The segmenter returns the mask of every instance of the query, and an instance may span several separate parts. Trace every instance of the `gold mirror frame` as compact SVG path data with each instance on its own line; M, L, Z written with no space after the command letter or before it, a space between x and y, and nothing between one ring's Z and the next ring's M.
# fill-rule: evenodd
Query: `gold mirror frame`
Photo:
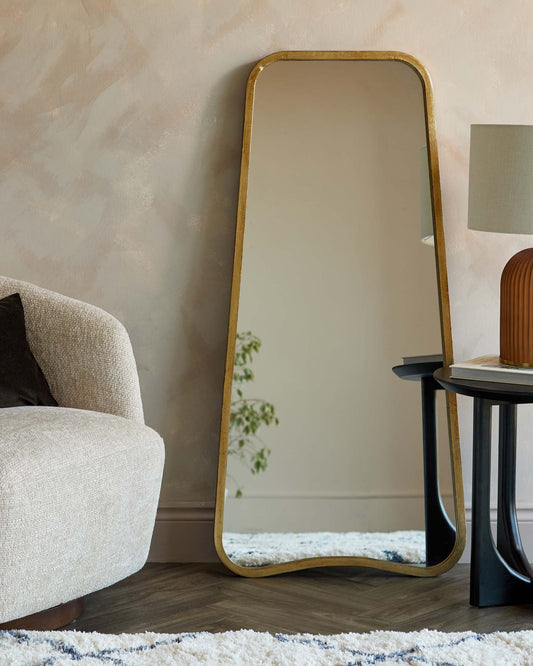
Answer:
M246 577L262 577L315 567L336 566L359 566L423 577L440 575L455 565L463 552L466 541L466 528L456 398L454 394L447 393L446 398L455 514L456 536L455 546L447 558L438 564L426 567L361 557L315 557L265 566L247 567L236 564L228 558L223 546L222 537L224 514L230 411L239 301L248 183L251 137L255 87L258 76L264 68L273 63L286 60L335 60L394 61L403 62L414 70L422 83L426 124L426 134L430 166L430 182L435 242L435 250L442 346L445 365L453 364L453 353L441 195L431 79L421 63L413 57L401 52L385 51L285 51L271 54L258 62L249 75L246 92L239 192L229 319L223 395L214 532L214 542L219 558L229 570Z

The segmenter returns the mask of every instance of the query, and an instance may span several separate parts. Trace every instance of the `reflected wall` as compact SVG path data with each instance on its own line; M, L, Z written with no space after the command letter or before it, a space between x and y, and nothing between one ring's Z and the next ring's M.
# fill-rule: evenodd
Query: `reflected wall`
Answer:
M405 62L353 60L274 61L257 77L252 118L237 331L254 333L262 342L253 364L254 380L245 387L245 399L269 401L275 406L280 425L260 427L258 445L270 450L267 470L253 476L236 456L229 455L223 530L227 541L253 534L363 533L416 532L424 549L424 494L420 386L398 379L390 369L405 357L442 352L434 248L420 242L421 202L429 200L427 180L421 179L420 152L427 142L424 90L418 73ZM441 394L439 414L440 490L449 513L453 518L453 492L445 402ZM423 564L425 554L397 553L386 546L367 556Z

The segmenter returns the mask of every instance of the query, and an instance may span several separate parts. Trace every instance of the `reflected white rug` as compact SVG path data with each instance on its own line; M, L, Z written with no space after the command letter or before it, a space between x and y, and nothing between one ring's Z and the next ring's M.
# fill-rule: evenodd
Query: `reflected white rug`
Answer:
M243 566L263 566L313 557L326 557L343 556L362 557L406 563L425 563L425 531L397 531L395 532L318 532L296 533L246 533L224 532L223 537L224 548L229 558L234 562Z
M104 664L124 666L176 664L186 666L260 666L353 666L410 664L440 666L531 666L533 662L533 631L485 634L468 633L443 633L426 630L412 633L374 632L367 634L351 633L327 636L307 634L294 635L259 633L248 630L221 633L159 634L154 633L110 635L69 631L61 632L27 632L18 631L0 632L0 664L12 666L98 666Z

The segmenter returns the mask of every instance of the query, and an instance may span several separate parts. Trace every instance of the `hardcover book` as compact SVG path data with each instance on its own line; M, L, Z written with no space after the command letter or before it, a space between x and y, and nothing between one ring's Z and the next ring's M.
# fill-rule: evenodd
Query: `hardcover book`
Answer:
M403 357L403 364L406 365L420 363L443 362L443 354L442 353L438 354L427 355L417 356L413 356Z
M497 355L490 355L480 357L464 362L453 364L450 368L452 378L520 384L525 385L533 385L533 368L526 368L502 364Z

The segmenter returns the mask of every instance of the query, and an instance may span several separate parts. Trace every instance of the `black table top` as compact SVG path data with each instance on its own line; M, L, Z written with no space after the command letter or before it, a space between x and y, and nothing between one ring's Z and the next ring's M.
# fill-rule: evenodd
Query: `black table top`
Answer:
M397 376L405 380L412 381L419 381L423 378L432 377L435 370L442 367L443 362L442 360L434 361L421 360L424 358L420 356L420 360L416 362L406 363L392 367L392 370Z
M435 371L433 375L436 381L447 390L458 394L491 400L496 402L521 403L533 403L533 386L510 383L452 378L449 366L445 366Z

